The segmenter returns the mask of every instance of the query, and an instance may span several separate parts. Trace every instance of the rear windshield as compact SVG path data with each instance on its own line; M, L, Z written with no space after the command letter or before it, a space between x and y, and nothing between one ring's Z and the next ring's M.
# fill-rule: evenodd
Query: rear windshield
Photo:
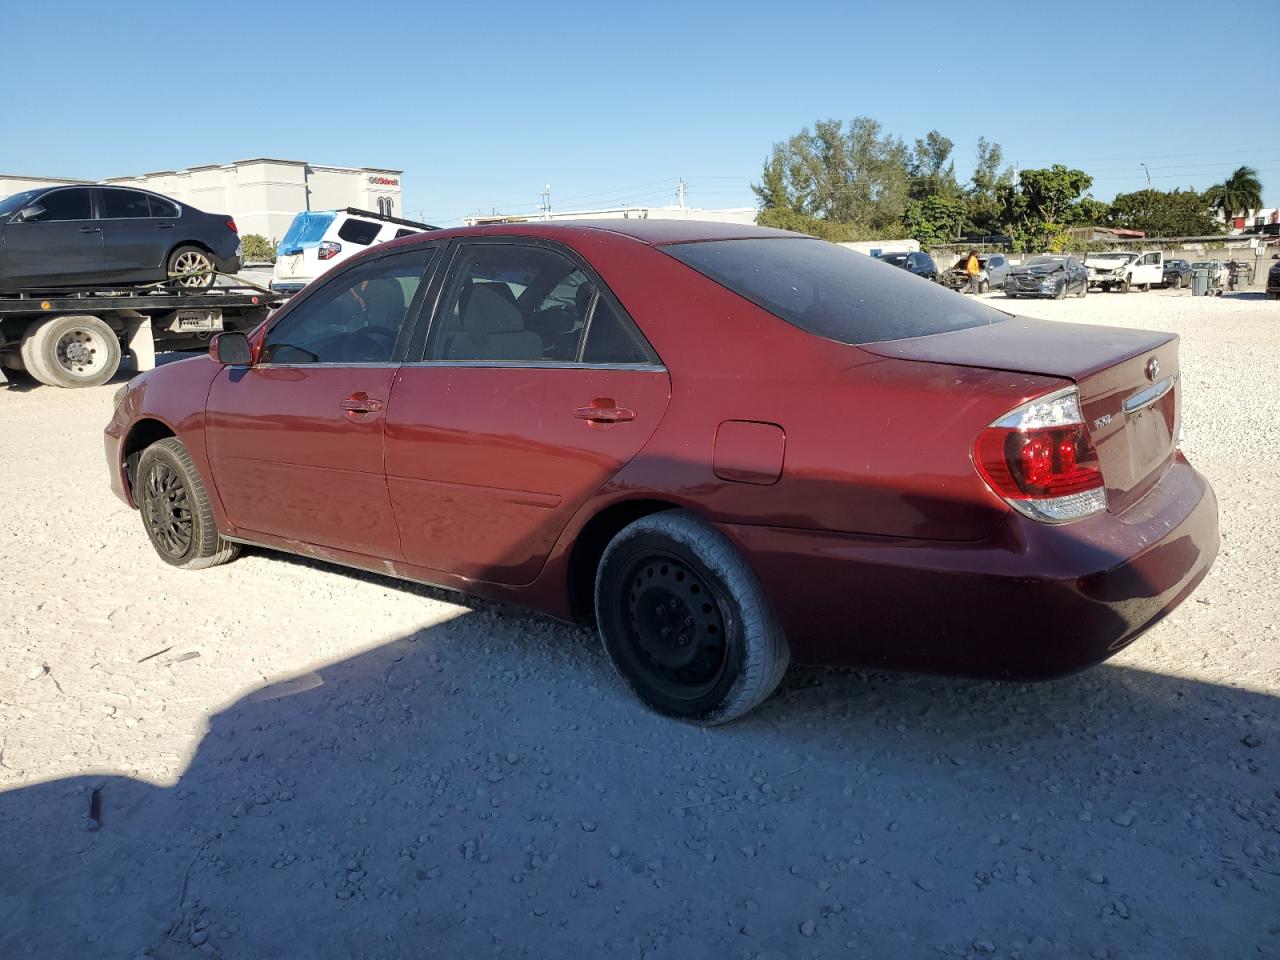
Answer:
M791 324L821 337L848 344L861 344L925 336L999 322L1007 316L930 281L872 258L821 240L806 238L755 238L674 244L661 247L666 253Z
M277 255L283 255L299 252L304 248L318 246L336 215L332 210L321 212L302 212L296 216L277 247Z

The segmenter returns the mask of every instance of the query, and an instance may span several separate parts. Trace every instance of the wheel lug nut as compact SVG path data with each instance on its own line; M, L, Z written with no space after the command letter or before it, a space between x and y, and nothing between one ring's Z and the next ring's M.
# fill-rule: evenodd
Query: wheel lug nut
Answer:
M665 615L665 605L658 605L655 611L657 615Z

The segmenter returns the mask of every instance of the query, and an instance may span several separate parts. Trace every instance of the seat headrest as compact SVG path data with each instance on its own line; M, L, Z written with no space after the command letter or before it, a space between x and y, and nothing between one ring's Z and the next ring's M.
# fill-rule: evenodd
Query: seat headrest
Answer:
M519 309L490 283L473 284L465 303L461 327L466 333L480 335L517 332L524 329L524 322Z

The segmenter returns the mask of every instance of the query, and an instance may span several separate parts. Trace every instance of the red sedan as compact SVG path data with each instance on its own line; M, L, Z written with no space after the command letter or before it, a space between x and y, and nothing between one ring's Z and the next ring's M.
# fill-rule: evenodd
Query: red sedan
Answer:
M382 246L315 281L249 336L226 332L201 356L143 373L120 391L105 439L114 492L136 508L161 559L187 569L225 562L246 542L524 605L567 620L594 620L616 668L645 703L669 714L711 724L741 715L770 695L791 659L1023 678L1055 676L1105 660L1174 608L1204 578L1218 550L1217 504L1210 486L1178 450L1180 391L1177 338L1170 334L1036 321L1008 315L887 265L815 239L760 228L685 222L622 221L504 226L433 232Z

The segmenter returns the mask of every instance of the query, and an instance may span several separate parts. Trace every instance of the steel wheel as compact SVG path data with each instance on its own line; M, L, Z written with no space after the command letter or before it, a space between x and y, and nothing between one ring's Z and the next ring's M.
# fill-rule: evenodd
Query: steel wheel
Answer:
M656 553L634 559L624 575L629 588L625 604L626 639L634 657L633 663L646 675L646 680L667 696L683 700L699 700L715 687L726 668L726 614L719 598L705 580L690 565L671 555Z
M58 366L72 376L82 379L92 377L104 369L107 365L110 353L106 340L100 332L92 328L77 326L63 333L55 343L54 353Z
M194 524L190 493L182 477L170 464L160 459L154 459L150 464L143 482L142 514L156 547L172 558L180 559L188 553L193 542Z

